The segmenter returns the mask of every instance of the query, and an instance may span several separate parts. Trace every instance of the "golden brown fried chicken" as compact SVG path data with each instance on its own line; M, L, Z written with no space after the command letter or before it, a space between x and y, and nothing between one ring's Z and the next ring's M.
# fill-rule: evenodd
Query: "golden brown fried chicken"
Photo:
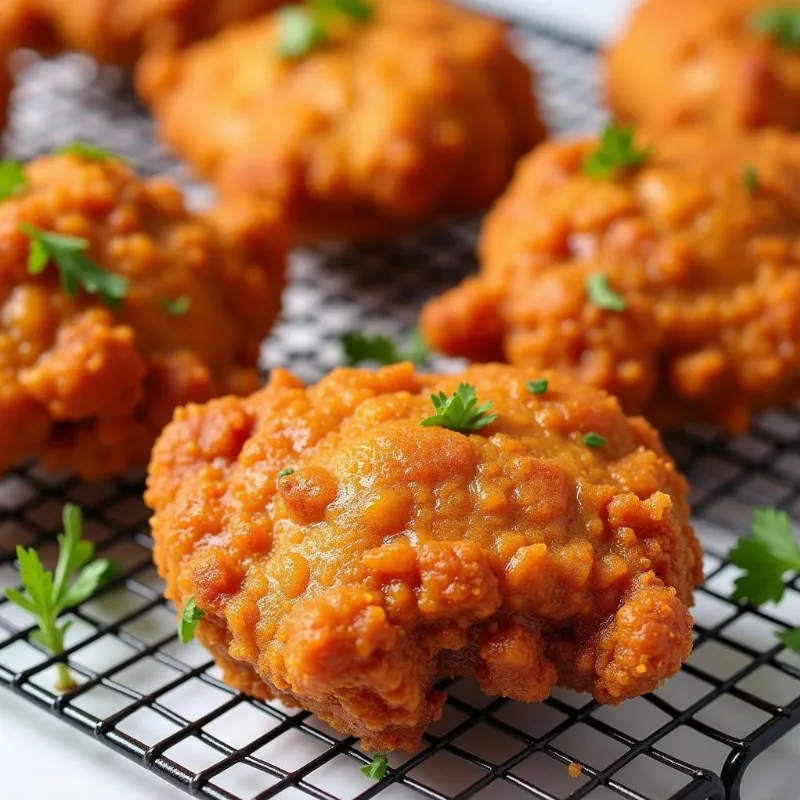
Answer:
M131 68L144 50L150 47L179 47L214 34L230 23L254 17L282 5L285 0L69 0L2 0L5 10L0 12L0 40L46 52L77 49L104 62Z
M8 117L10 96L13 86L11 74L9 70L7 58L3 53L2 48L0 48L0 152L2 152L2 139Z
M49 467L71 469L88 478L107 476L147 462L150 447L177 405L230 393L250 393L259 385L256 363L260 343L278 312L283 281L285 237L274 210L263 204L229 204L204 217L188 214L178 189L166 180L141 180L120 160L92 161L66 155L39 159L26 167L27 186L0 204L0 474L26 456L34 456ZM73 297L64 288L70 277L51 259L42 273L31 275L27 269L31 240L20 226L28 223L42 230L85 239L89 261L104 272L122 276L130 283L118 308L78 286Z
M275 200L286 207L302 239L347 239L390 235L442 216L484 209L505 187L516 159L544 135L533 100L530 71L511 53L503 24L438 0L374 0L375 19L349 28L341 38L296 60L282 59L276 52L279 34L276 14L229 29L216 38L177 54L152 53L140 66L137 85L152 106L164 138L204 176L216 182L225 194L250 194Z
M627 413L642 413L659 426L680 424L688 419L703 419L736 433L746 430L757 410L792 403L800 397L800 138L777 130L735 133L719 138L711 129L687 129L656 138L648 164L611 180L594 178L582 171L583 160L598 147L595 140L549 143L534 151L520 167L513 184L488 217L482 230L480 274L426 305L421 320L428 342L447 353L484 361L503 358L520 365L567 368L578 378L618 395ZM590 294L587 282L602 275L627 307L624 311L604 309Z
M608 98L613 111L621 118L658 125L670 125L703 122L729 127L780 126L792 129L800 129L800 42L783 39L791 32L793 23L782 34L779 15L798 15L798 5L777 0L645 0L633 15L627 29L607 55Z
M155 557L170 598L182 607L192 595L206 614L197 631L231 685L250 694L308 708L340 731L360 737L364 747L415 749L426 726L440 716L444 697L431 687L437 675L474 675L485 692L532 702L544 700L556 684L592 692L600 702L615 703L651 690L677 670L691 650L691 591L701 578L700 553L687 519L686 484L645 420L625 417L614 398L562 375L501 365L477 366L452 377L416 374L409 363L372 372L341 368L308 389L282 369L274 372L267 388L247 399L227 398L179 410L154 449L146 500L154 510ZM461 381L474 386L479 403L492 402L496 419L477 433L464 433L419 424L433 412L430 392L454 392ZM544 377L550 382L544 394L531 393L526 382Z

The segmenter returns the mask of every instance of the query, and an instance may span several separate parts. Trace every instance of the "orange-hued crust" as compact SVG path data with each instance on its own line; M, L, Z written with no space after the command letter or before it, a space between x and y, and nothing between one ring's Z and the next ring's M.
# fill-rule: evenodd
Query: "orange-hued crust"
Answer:
M0 46L0 152L2 152L2 139L8 118L10 97L13 86L11 75L9 69L7 58Z
M346 30L337 41L293 62L276 56L276 14L230 28L217 37L180 53L154 52L139 65L137 84L159 121L161 135L204 176L216 182L225 194L251 194L275 200L287 208L302 240L385 237L440 216L470 212L486 207L507 185L515 160L543 137L527 67L511 53L503 24L439 0L375 0L375 20Z
M260 343L279 310L284 271L285 237L276 212L264 204L228 204L204 217L190 215L177 188L166 180L141 180L124 164L113 159L102 163L64 156L39 159L26 167L28 188L0 205L0 474L23 458L33 456L49 467L71 469L88 478L108 476L147 462L150 447L177 405L230 393L249 393L259 386L256 364ZM74 299L60 290L58 270L51 264L38 276L27 275L29 239L19 228L24 221L45 230L86 238L90 243L89 256L100 268L127 276L131 286L119 310L80 290ZM161 303L186 296L192 305L184 316L169 316Z
M1 0L6 9L0 10L0 40L50 53L65 50L77 50L92 56L103 62L128 67L133 66L143 51L149 48L175 48L211 36L231 23L248 19L272 10L283 4L286 0Z
M301 705L344 732L358 736L365 747L415 749L426 726L440 715L444 697L430 687L436 675L474 675L485 691L535 703L547 697L555 683L592 692L600 702L615 703L653 689L677 670L691 650L691 590L701 579L701 554L687 518L686 483L645 420L624 417L615 398L556 373L546 373L550 389L539 397L526 390L526 382L543 374L505 365L476 366L457 376L422 375L407 363L373 372L340 368L309 389L285 371L275 371L267 388L245 400L227 398L179 410L153 450L146 500L152 508L156 560L169 597L181 607L192 594L205 613L197 634L223 669L226 682L255 696ZM431 413L430 392L453 392L461 380L475 385L480 402L491 401L498 419L475 435L419 425ZM609 440L599 449L584 444L583 435L594 430Z
M754 30L752 18L762 10L793 5L772 0L645 0L634 12L624 34L607 52L607 93L611 109L621 118L660 126L704 122L727 128L773 125L794 129L800 129L800 50L783 47L772 38Z
M421 320L430 344L450 354L485 360L503 358L518 364L567 368L581 379L618 395L627 413L641 413L662 428L698 418L738 433L748 428L754 411L795 402L800 396L800 137L768 129L719 137L709 129L686 129L653 139L651 162L641 170L612 180L599 180L581 173L581 163L597 142L583 140L549 143L537 149L521 165L510 188L488 216L481 235L481 274L426 305ZM607 275L612 288L627 300L626 312L601 311L586 295L585 278L598 271ZM751 192L744 175L748 167L754 171L758 186Z

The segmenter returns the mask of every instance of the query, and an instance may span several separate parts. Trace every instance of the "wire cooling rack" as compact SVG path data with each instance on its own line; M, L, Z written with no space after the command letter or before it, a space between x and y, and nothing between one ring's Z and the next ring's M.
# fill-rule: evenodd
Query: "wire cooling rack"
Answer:
M734 534L746 528L754 504L773 504L800 515L800 413L792 412L762 416L751 435L731 441L697 428L671 435L668 444L692 482L696 521L706 548L707 583L697 594L695 651L682 672L658 691L615 708L599 706L587 696L561 691L537 707L483 696L469 681L443 681L449 697L442 720L429 730L420 754L390 754L390 773L380 784L363 777L358 767L369 760L354 744L306 712L254 701L228 689L201 647L176 643L174 610L161 598L162 585L152 565L141 475L93 486L23 465L0 481L0 587L18 584L13 545L34 545L51 561L63 503L73 501L85 509L87 535L123 568L124 577L70 613L67 659L81 686L65 696L54 695L54 659L28 639L30 618L0 599L0 684L194 795L227 800L318 798L322 800L408 800L421 796L438 800L561 800L568 798L648 800L740 800L742 777L750 763L800 721L800 657L777 644L775 633L800 621L800 591L793 581L782 604L758 611L737 606L729 599L735 573L723 559ZM283 319L264 348L264 367L283 363L311 381L341 360L338 337L352 326L397 335L410 325L423 299L449 286L474 267L475 222L439 227L391 246L300 253L294 258ZM100 142L131 158L145 173L168 172L179 178L199 202L205 192L156 144L151 124L120 75L75 55L48 62L23 58L8 146L16 156L29 157L76 138ZM559 132L595 129L604 117L595 100L596 57L589 46L518 28L517 45L538 67L546 117Z

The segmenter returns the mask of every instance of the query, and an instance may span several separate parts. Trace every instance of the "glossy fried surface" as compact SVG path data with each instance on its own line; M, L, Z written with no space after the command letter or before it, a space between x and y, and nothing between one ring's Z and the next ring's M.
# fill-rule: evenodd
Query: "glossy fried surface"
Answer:
M151 47L180 47L196 40L211 36L229 24L256 16L284 4L284 0L68 0L2 0L7 9L0 11L0 40L46 52L76 50L92 56L103 62L128 67L132 66L144 50Z
M776 130L734 133L720 138L711 129L689 129L653 139L651 160L642 170L609 181L584 175L580 165L597 144L588 140L549 143L534 151L520 167L512 185L487 218L480 243L481 273L427 305L421 318L425 335L435 348L477 360L506 359L516 364L559 367L618 396L627 412L643 414L658 426L677 425L691 419L705 420L733 432L745 432L757 410L794 403L800 395L800 139ZM584 282L594 273L606 274L611 287L628 302L625 312L604 311L589 299Z
M607 53L607 94L611 108L618 117L660 126L704 122L726 127L749 127L772 125L793 129L800 129L800 50L782 45L772 37L756 30L755 15L769 9L795 7L791 4L773 0L645 0L634 12L624 33Z
M256 204L223 206L206 217L192 216L185 208L179 190L167 180L139 180L125 164L112 159L103 163L64 156L39 159L26 167L28 188L0 204L0 473L27 456L35 456L47 467L71 469L88 478L104 477L147 462L150 447L177 405L230 393L250 393L259 385L256 363L260 343L278 312L283 281L285 237L273 209ZM114 310L81 289L73 298L59 286L59 273L52 263L38 276L26 273L30 239L19 229L22 221L43 229L88 240L88 255L99 268L126 276L131 284L120 308ZM183 316L168 315L163 303L185 297L191 305Z
M442 216L484 209L506 187L515 161L544 135L537 113L528 69L511 53L503 24L439 0L375 0L375 19L346 30L337 41L294 61L276 56L277 28L275 15L230 28L217 37L177 54L154 53L141 63L137 82L141 93L152 106L163 137L204 176L216 182L225 194L252 194L276 200L287 209L302 240L384 237Z
M545 373L550 389L540 396L527 391L526 382L544 374L505 365L476 366L454 377L417 374L405 363L375 372L340 368L310 388L280 369L266 388L247 399L227 398L179 410L153 450L146 500L154 510L155 557L169 597L182 607L191 595L206 613L197 633L224 671L226 682L250 694L308 708L340 731L358 736L365 747L415 749L426 726L440 716L444 697L430 687L436 675L474 675L485 692L533 702L546 698L555 684L591 691L600 702L615 703L651 690L677 670L691 649L691 590L701 580L700 551L687 519L686 485L651 427L641 419L624 417L615 398L557 373ZM452 393L462 380L474 385L480 402L492 401L498 419L475 435L419 425L431 412L430 392ZM607 437L604 447L589 447L582 439L590 431Z

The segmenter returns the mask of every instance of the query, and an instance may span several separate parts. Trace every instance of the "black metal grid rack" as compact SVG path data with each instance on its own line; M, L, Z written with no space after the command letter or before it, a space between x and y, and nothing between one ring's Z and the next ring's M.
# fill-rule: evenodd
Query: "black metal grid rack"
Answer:
M800 590L794 580L782 605L759 611L734 605L729 598L734 573L723 558L734 533L745 529L753 505L773 503L800 517L800 412L762 416L750 437L729 440L697 428L671 436L668 444L692 482L695 514L706 547L708 580L697 596L695 653L682 672L659 691L616 708L602 707L584 696L562 691L536 707L483 696L467 681L443 681L449 697L443 719L428 731L423 750L414 756L390 755L390 774L379 784L364 778L357 767L369 760L354 744L305 712L253 701L224 687L212 662L198 646L177 644L173 610L166 605L151 559L140 476L93 486L24 465L0 480L0 587L17 584L13 545L34 545L52 559L62 503L77 502L85 509L87 534L124 568L124 577L73 611L66 657L81 686L66 696L53 693L53 659L28 639L30 619L0 599L0 684L197 796L231 800L316 797L320 800L404 800L421 796L439 800L611 799L648 800L739 800L743 775L752 760L800 722L800 657L780 647L773 634L800 620ZM391 246L299 253L294 260L283 320L264 347L264 365L287 364L305 378L314 379L340 359L338 337L353 325L395 334L409 325L422 299L452 284L473 267L475 223L439 227ZM68 56L53 62L31 60L22 71L9 145L22 158L77 137L101 142L132 158L145 172L173 172L194 192L184 171L155 142L149 122L116 72L100 70L82 57ZM518 47L538 65L546 116L559 131L595 128L603 116L594 99L595 54L585 45L518 28ZM570 763L580 764L580 778L567 775ZM45 120L60 119L56 131Z

